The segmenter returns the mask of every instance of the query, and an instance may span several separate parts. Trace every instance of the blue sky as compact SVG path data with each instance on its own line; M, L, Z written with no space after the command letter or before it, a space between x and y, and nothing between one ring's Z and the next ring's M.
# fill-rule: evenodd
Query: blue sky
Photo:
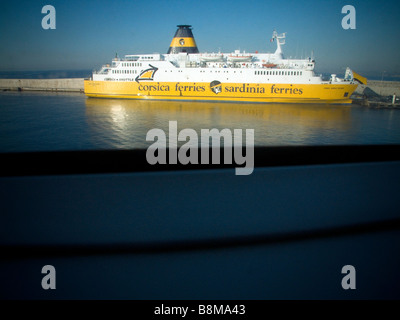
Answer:
M129 0L99 0L63 1L57 0L35 1L20 0L4 1L0 5L0 71L57 70L97 69L103 64L110 62L116 52L120 55L140 53L166 53L178 23L193 25L193 31L199 50L210 52L217 51L230 52L239 48L246 51L273 52L276 46L269 41L273 30L287 33L286 44L283 48L286 57L310 56L312 50L317 61L316 72L342 73L347 66L362 74L371 74L400 75L400 1L350 1L331 0L327 1L307 0L302 1L232 0L197 1L185 0ZM341 8L348 3L356 8L356 30L345 30L340 26L343 16ZM52 4L56 10L56 30L43 30L40 23L45 15L41 13L42 6Z

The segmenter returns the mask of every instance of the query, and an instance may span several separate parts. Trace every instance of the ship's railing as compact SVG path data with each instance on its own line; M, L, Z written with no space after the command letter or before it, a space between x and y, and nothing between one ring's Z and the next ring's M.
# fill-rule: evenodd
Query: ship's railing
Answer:
M103 65L101 69L99 70L94 70L92 71L94 75L95 74L108 74L109 69L110 71L110 66L108 63L107 65Z
M101 70L93 70L93 74L108 74L108 69L107 71Z

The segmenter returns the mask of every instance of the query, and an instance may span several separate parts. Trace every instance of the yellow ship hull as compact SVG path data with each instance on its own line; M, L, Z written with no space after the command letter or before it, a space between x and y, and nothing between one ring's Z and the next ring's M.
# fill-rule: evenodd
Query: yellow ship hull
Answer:
M277 84L237 83L221 83L189 82L159 82L143 81L139 83L135 81L100 81L84 80L84 92L88 97L107 98L169 100L227 101L270 103L324 103L347 104L353 102L350 98L351 94L356 90L357 84L344 83L342 84Z

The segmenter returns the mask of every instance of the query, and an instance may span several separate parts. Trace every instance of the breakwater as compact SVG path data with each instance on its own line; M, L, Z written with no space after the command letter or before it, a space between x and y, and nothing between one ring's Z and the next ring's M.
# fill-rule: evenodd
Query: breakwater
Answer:
M7 90L14 91L54 91L77 92L84 92L84 85L83 78L67 78L65 79L0 79L0 90L7 91Z
M383 96L391 96L395 94L396 96L400 96L400 81L386 81L372 80L368 80L368 81L367 85L363 85L361 84L357 87L356 92L362 94L367 87L372 90L377 94Z

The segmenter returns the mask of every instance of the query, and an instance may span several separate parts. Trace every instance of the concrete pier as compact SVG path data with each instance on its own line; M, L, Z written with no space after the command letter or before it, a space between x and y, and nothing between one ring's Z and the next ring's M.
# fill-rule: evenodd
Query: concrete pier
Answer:
M398 81L386 81L372 80L368 80L368 81L367 85L362 85L360 84L357 88L356 93L362 93L366 87L370 88L372 90L376 93L382 96L393 96L394 94L399 97L400 93L400 82Z
M65 79L0 79L0 91L4 91L8 90L15 91L53 91L76 92L84 92L84 85L83 78L67 78Z

